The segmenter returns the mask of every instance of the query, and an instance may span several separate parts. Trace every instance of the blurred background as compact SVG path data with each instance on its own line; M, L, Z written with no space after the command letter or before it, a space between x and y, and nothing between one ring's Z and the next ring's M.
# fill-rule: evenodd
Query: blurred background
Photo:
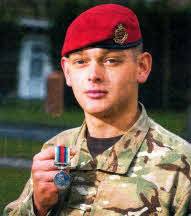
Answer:
M0 124L0 215L7 203L17 198L22 190L27 179L30 175L30 170L32 157L40 150L44 142L64 129L79 126L83 120L83 113L73 96L71 89L66 86L60 67L60 55L67 27L75 17L85 10L93 6L105 3L117 3L128 7L135 12L139 20L143 36L144 50L150 52L153 57L153 68L147 83L141 85L139 99L145 106L152 118L169 130L190 141L191 137L191 59L191 0L185 0L63 0L27 0L0 0Z

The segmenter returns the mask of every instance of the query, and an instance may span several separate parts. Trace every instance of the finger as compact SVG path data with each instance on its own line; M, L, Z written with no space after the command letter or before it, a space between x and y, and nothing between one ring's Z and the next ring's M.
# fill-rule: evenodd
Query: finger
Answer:
M61 171L51 171L49 172L39 173L38 177L38 181L41 182L53 182L55 175L59 173ZM65 171L65 170L61 172L63 172L68 173Z
M58 171L47 171L49 172L45 171L44 172L40 171L42 172L37 172L33 173L33 176L32 174L34 182L42 183L43 181L43 183L48 182L53 182L53 180L56 174L60 172Z
M35 154L34 160L45 160L54 159L55 155L55 153L54 149L56 149L54 147L50 147L48 148L44 150L43 150L36 155Z
M39 182L37 191L44 194L45 195L46 193L50 196L51 193L51 197L57 195L57 194L59 190L54 184L53 182Z
M32 170L39 170L46 171L57 170L57 169L54 165L54 161L53 159L51 160L38 160L34 162L32 166Z

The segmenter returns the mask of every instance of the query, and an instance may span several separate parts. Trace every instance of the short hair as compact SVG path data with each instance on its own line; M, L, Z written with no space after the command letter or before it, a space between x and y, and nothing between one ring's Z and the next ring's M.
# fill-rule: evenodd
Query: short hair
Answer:
M143 43L141 43L141 44L135 47L132 47L131 49L133 53L133 57L134 61L137 61L137 57L142 53L143 53Z

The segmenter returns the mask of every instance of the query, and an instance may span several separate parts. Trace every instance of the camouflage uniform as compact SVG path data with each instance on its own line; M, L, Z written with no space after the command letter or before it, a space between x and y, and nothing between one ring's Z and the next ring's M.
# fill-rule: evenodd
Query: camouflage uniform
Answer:
M148 117L143 106L141 115L138 120L118 142L109 149L104 152L93 159L88 150L85 135L86 126L84 123L82 127L68 130L61 133L44 144L43 149L47 148L48 146L65 144L65 145L75 149L79 152L72 160L72 165L76 168L70 171L73 179L70 189L60 194L60 198L56 208L56 213L52 215L66 216L64 215L73 216L107 216L119 216L123 215L130 216L146 216L150 215L157 216L177 215L175 216L191 215L190 210L191 173L190 169L191 161L191 147L187 142L163 128ZM32 204L32 180L30 179L22 195L17 201L10 204L6 207L5 215L15 216L34 215Z

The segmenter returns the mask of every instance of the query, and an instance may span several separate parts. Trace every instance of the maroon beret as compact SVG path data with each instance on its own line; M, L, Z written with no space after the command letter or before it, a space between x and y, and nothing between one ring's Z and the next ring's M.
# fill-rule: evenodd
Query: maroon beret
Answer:
M142 42L142 38L138 20L135 14L128 8L120 5L112 4L103 4L89 9L81 14L72 22L67 31L64 44L62 50L62 57L69 53L90 46L95 47L108 48L125 49L136 46Z

